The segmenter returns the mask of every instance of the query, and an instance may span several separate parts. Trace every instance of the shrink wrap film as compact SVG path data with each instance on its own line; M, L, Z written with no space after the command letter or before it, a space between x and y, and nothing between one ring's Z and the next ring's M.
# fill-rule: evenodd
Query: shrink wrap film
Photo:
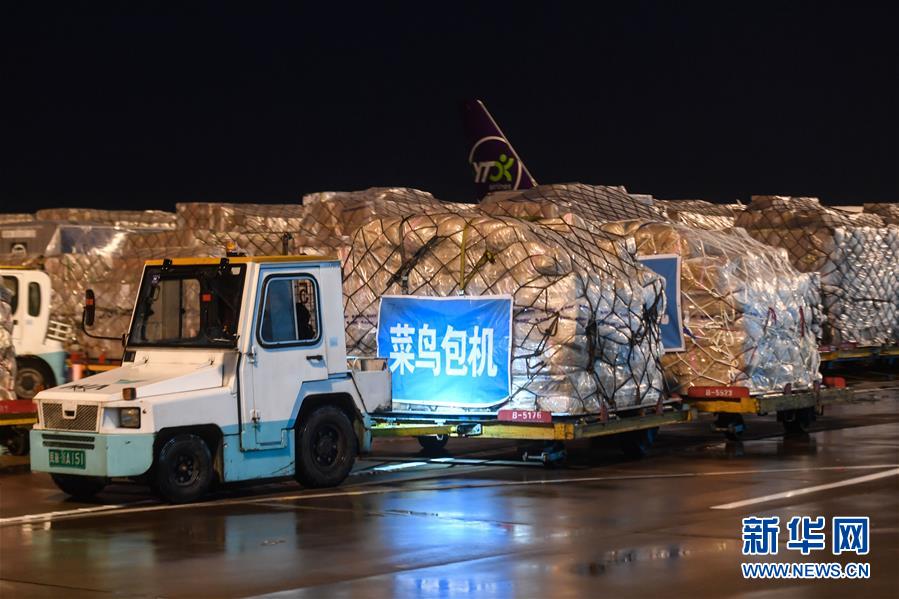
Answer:
M12 295L4 285L0 283L0 401L15 399L16 358L12 335L13 331L13 316L11 306Z
M510 400L493 407L552 411L561 414L587 414L600 412L604 403L613 411L656 404L662 392L658 319L664 300L660 277L641 266L623 245L577 216L567 213L531 221L505 216L494 216L468 206L438 205L410 215L376 218L356 230L344 268L347 347L351 354L364 357L375 355L378 300L385 293L434 296L509 294L514 298L513 329L512 392ZM462 407L436 408L394 404L395 409L457 411ZM530 210L525 201L517 205Z
M883 224L885 219L876 214L850 214L822 206L815 198L795 198L780 196L754 196L747 209L738 216L735 225L745 228L751 236L765 243L786 250L792 264L801 272L817 273L821 291L821 301L824 317L823 343L836 345L850 343L866 346L876 346L899 342L899 226Z
M785 251L759 243L740 230L722 231L700 231L682 224L636 221L603 225L603 229L633 238L640 255L675 254L681 257L681 305L684 329L685 351L665 353L661 361L671 391L683 393L691 386L747 386L754 394L780 390L788 383L796 387L809 387L818 379L819 360L815 331L818 309L816 303L817 280L813 277L797 271L789 262Z

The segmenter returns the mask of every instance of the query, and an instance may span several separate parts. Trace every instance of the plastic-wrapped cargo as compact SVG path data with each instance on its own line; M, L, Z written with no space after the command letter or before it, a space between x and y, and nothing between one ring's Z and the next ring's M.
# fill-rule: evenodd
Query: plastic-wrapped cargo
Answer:
M696 229L709 230L723 230L733 228L740 204L716 204L701 200L656 200L657 205L664 209L666 215L671 221L687 225Z
M440 201L430 193L410 188L371 188L366 190L351 192L321 192L304 195L303 200L304 215L299 230L301 234L312 240L332 240L330 247L346 246L350 244L356 231L367 223L377 218L394 217L404 217L434 211L449 210L458 211L473 210L476 206Z
M669 390L683 394L692 386L746 386L755 394L781 390L787 384L797 387L810 387L817 380L820 361L814 327L817 312L816 277L796 270L790 263L785 251L762 244L739 229L728 231L706 231L679 224L641 221L606 223L602 230L635 240L638 254L680 256L680 293L684 335L684 351L667 351L661 359Z
M526 220L535 220L560 217L566 214L575 214L592 223L597 223L632 219L667 220L664 212L650 196L628 194L623 187L596 186L577 183L563 184L541 185L524 191L500 192L487 196L478 206L484 212L498 216L510 216Z
M885 225L899 225L899 203L865 203L863 206L863 213L873 214L878 216L883 220Z
M661 396L660 345L658 324L664 300L660 277L641 266L622 244L572 214L530 222L517 218L490 215L474 209L444 205L412 215L377 218L357 229L344 268L344 285L347 345L350 355L375 356L378 300L385 294L436 296L507 294L513 296L512 394L508 401L491 409L508 408L550 411L557 414L587 414L600 412L604 405L612 411L656 404ZM460 406L436 407L393 403L396 410L453 412L465 409Z
M38 210L35 215L37 221L48 221L65 222L81 224L109 225L126 229L166 229L170 230L176 228L176 215L170 212L155 210L109 210L86 208L54 208Z
M899 341L899 227L885 224L878 215L861 213L853 215L822 206L817 199L779 196L754 196L746 210L738 215L735 225L745 228L752 237L769 245L786 249L793 265L801 272L819 272L823 309L826 318L823 341L827 344L855 343L861 345L882 345Z
M12 293L0 282L0 401L15 399L15 386L16 366L15 349L13 343L13 317L11 305Z
M0 225L7 224L29 223L34 221L35 217L32 213L2 213L0 216Z
M74 326L81 321L85 289L93 288L97 297L97 322L91 331L94 335L118 337L127 331L134 299L138 289L144 261L140 258L126 258L108 255L76 254L64 254L46 258L41 265L50 277L53 290L51 302L51 313L54 319ZM121 357L122 349L119 341L107 341L89 338L76 325L75 329L79 348L93 355L104 354L111 359Z
M177 203L176 208L176 220L179 229L188 231L197 230L206 230L220 232L238 231L245 233L274 232L283 232L299 230L304 207L296 204L246 204L224 203Z

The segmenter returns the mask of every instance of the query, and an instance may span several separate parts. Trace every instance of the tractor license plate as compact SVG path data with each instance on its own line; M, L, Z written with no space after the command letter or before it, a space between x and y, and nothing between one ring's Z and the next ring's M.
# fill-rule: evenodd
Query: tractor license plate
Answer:
M86 465L85 450L54 449L49 449L49 465L52 467L58 467L80 469L85 469Z

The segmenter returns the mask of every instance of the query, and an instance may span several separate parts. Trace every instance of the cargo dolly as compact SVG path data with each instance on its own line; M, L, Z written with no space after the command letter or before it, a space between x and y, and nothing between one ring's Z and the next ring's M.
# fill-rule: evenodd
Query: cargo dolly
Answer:
M853 344L846 344L841 346L827 346L819 349L822 365L825 369L832 368L840 364L848 362L880 361L893 365L899 357L899 346L895 345L871 346L860 346Z
M715 428L724 433L728 439L738 440L745 429L743 414L766 415L776 412L778 421L782 422L787 434L805 433L817 416L823 413L824 405L848 402L853 396L852 390L846 388L843 379L836 377L825 377L825 382L833 386L826 387L816 384L812 389L794 390L787 384L782 392L757 395L753 395L747 387L733 386L689 387L687 394L687 402L690 407L700 413L712 413L716 415Z
M554 416L550 412L523 410L501 410L495 415L461 416L427 416L420 414L372 413L372 437L378 438L416 437L426 453L439 453L446 445L450 437L463 438L498 439L544 443L544 449L535 453L523 452L522 459L526 461L538 461L548 466L563 462L566 456L565 442L617 435L623 451L630 457L642 457L647 454L660 427L691 421L696 418L696 411L683 404L659 404L655 407L611 413L606 411L590 416Z

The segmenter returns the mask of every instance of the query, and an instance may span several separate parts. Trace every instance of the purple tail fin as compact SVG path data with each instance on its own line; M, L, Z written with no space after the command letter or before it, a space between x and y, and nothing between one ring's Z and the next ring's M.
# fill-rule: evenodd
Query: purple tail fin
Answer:
M465 103L463 107L464 122L470 148L468 159L473 168L474 178L479 200L493 191L530 189L537 184L481 100L473 100Z

